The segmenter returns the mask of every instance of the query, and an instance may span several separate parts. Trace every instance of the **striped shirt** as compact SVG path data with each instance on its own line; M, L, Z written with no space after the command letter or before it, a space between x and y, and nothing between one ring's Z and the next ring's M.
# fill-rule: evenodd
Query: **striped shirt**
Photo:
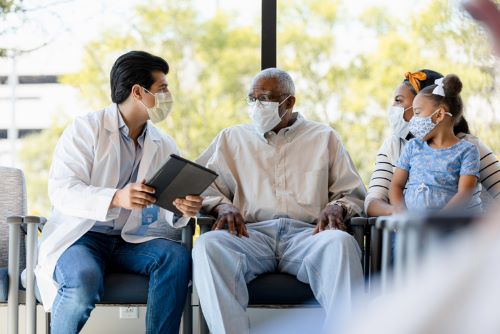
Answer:
M389 201L389 189L396 163L399 157L408 141L405 139L392 135L384 143L377 154L374 173L373 171L365 201L365 213L371 201L378 199L388 203ZM478 148L480 155L480 176L479 180L482 186L481 198L485 207L494 199L500 202L500 164L494 153L483 143L475 136L468 134L460 133L457 137L468 141L474 144ZM478 193L473 195L479 195Z

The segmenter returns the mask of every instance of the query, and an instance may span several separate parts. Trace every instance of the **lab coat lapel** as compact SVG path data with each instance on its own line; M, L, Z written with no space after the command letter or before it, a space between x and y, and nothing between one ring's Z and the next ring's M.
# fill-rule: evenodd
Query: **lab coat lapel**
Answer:
M137 182L147 178L149 172L154 174L155 170L150 171L153 159L154 158L159 147L160 142L159 141L160 139L152 125L148 121L147 126L147 130L145 139L144 144L144 149L142 158L140 164L137 178Z
M120 135L118 125L118 109L116 104L112 104L106 108L106 112L104 114L104 125L105 129L109 132L109 139L113 148L113 149L108 152L110 154L109 159L111 161L117 161L116 167L121 165L120 156ZM119 169L117 173L116 171L109 173L110 175L107 176L111 178L111 184L115 186L118 184L119 178Z

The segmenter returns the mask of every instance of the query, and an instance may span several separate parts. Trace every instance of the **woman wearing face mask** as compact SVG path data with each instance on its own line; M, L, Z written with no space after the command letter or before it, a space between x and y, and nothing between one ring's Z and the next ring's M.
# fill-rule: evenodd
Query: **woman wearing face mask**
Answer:
M409 131L409 122L413 116L412 104L415 97L422 89L434 84L436 80L443 77L440 73L425 69L414 73L408 72L403 81L396 89L393 104L390 109L389 114L390 124L393 134L385 140L377 155L375 168L371 178L365 204L365 211L368 216L375 216L392 215L395 211L395 207L389 203L389 188L394 172L394 167L399 158L401 153L408 141L413 137ZM467 122L463 116L454 127L454 132L458 138L466 140L476 145L480 154L480 174L479 181L483 187L481 196L485 204L493 198L500 201L500 164L491 150L476 137L470 134Z
M435 85L429 86L420 91L413 101L414 117L410 120L409 129L415 138L411 139L405 147L396 165L389 192L390 203L398 213L407 210L414 211L422 211L458 208L481 212L481 199L473 194L479 194L478 180L480 167L479 158L479 152L475 145L463 139L459 139L454 132L454 125L462 118L463 104L460 95L462 88L462 83L456 75L451 74L437 80Z

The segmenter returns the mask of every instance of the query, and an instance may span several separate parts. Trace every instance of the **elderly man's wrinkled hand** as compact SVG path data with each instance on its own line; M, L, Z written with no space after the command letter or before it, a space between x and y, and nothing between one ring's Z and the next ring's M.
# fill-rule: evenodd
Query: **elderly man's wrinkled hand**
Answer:
M330 205L325 208L321 213L316 226L313 231L313 235L314 234L321 232L327 229L346 231L347 227L344 222L344 210L342 206L333 204L335 205Z
M215 210L217 213L217 222L213 225L212 230L218 230L227 229L229 233L230 233L239 237L243 236L247 237L249 236L246 227L244 220L237 208L230 204L222 204L217 206Z

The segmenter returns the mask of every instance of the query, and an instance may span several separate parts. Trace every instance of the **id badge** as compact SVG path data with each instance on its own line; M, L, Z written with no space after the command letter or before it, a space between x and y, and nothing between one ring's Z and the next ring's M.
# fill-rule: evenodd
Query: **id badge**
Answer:
M142 225L150 225L157 221L158 219L159 207L155 205L150 205L148 206L142 210Z

